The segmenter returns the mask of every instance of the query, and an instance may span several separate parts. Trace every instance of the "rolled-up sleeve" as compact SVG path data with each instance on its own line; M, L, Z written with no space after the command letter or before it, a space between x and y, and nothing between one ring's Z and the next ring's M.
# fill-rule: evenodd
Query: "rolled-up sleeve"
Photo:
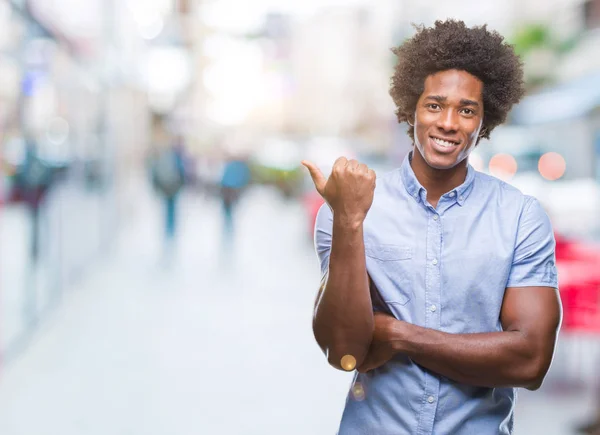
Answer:
M538 200L532 197L527 197L524 205L518 228L512 265L508 281L507 287L515 287L538 286L558 287L558 282L555 255L555 241L550 219Z
M331 210L327 204L323 204L317 214L314 232L314 243L316 252L320 262L321 270L323 275L327 272L329 265L329 259L331 248L332 237L333 217Z

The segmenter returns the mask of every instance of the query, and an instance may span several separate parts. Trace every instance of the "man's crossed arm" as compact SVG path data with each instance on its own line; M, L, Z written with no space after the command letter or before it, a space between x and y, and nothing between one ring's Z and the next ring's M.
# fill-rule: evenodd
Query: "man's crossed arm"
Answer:
M502 332L463 334L451 334L418 326L396 319L388 314L376 313L373 338L368 354L358 370L365 372L383 365L399 352L407 355L416 363L434 372L460 383L488 387L522 387L533 390L539 388L550 366L562 317L561 305L557 289L550 287L515 287L506 289L501 314Z

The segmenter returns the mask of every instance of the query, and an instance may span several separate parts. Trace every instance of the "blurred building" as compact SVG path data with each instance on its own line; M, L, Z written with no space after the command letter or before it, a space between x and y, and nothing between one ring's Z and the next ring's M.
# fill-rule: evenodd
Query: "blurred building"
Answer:
M141 157L148 142L149 108L144 63L149 47L126 4L114 1L79 2L62 0L51 3L39 0L21 1L0 1L0 84L2 154L2 232L4 236L0 256L1 282L0 351L9 355L46 313L60 302L64 291L80 278L93 262L109 248L121 224L135 209L131 208L143 163ZM26 205L19 196L14 176L23 166L30 150L53 174L51 186L40 203L39 222L31 224ZM30 259L27 248L30 243L36 243L38 254Z
M570 17L570 44L561 51L542 47L537 50L532 50L529 60L530 68L545 72L546 85L538 89L517 108L513 118L515 123L528 128L530 135L539 139L545 149L562 153L568 163L568 171L565 175L569 178L595 178L600 181L600 118L598 112L600 105L600 62L597 54L600 41L600 2L596 0L563 2L556 6L554 16ZM560 29L547 17L546 24L553 29Z
M372 148L385 149L391 145L389 119L394 117L394 108L388 93L388 88L392 55L390 51L394 35L394 23L389 19L390 15L382 17L382 12L388 12L382 5L350 9L332 9L299 21L293 29L292 58L292 68L294 91L287 114L289 123L297 130L319 135L362 137Z

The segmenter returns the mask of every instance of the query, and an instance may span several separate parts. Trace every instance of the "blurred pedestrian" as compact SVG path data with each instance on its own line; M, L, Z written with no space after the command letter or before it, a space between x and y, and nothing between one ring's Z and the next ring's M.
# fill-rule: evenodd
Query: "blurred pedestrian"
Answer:
M331 366L345 371L357 370L340 423L339 435L386 434L434 434L438 435L513 434L515 388L539 389L550 365L561 319L555 259L555 245L550 220L538 201L498 179L476 171L467 161L473 149L505 120L510 109L524 95L522 62L500 35L483 27L468 28L462 21L448 20L429 28L419 27L416 34L393 50L398 59L389 91L396 105L398 122L406 122L413 147L399 169L376 178L374 171L357 161L339 157L328 180L312 162L302 162L309 170L317 190L326 202L317 215L315 242L323 276L314 307L313 334Z
M18 192L18 196L23 200L29 210L31 226L30 258L34 264L38 261L39 253L40 223L41 208L42 210L44 200L51 186L53 178L53 173L52 169L39 155L36 142L32 137L27 137L25 143L25 158L23 163L17 169L15 176L15 187Z
M41 218L45 200L53 182L54 174L53 169L40 157L35 139L29 136L25 141L26 146L24 162L16 169L14 187L17 195L26 205L29 213L30 229L30 241L29 252L30 260L27 278L35 276L35 271L40 259L40 244L41 228L43 220ZM24 321L30 325L37 321L36 298L34 280L28 279L23 298L23 311Z
M185 184L186 178L184 150L184 144L182 136L177 136L172 141L161 145L155 152L151 160L151 174L153 186L162 198L164 209L164 238L167 250L171 249L173 243L177 232L177 221L178 195Z
M220 195L222 203L222 208L225 233L230 236L234 230L234 214L236 206L243 192L250 183L250 171L249 166L245 159L240 157L229 157L226 161L223 167L223 171L220 181Z

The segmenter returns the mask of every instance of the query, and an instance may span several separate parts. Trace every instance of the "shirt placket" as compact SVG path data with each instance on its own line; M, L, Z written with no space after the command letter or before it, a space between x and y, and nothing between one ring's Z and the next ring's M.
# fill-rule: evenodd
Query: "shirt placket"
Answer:
M442 218L434 208L429 205L428 210L427 237L427 252L425 298L425 328L440 330L441 261L442 237ZM426 378L424 396L424 411L419 425L421 434L432 434L439 395L439 387L440 383L438 377L427 372L425 374Z

